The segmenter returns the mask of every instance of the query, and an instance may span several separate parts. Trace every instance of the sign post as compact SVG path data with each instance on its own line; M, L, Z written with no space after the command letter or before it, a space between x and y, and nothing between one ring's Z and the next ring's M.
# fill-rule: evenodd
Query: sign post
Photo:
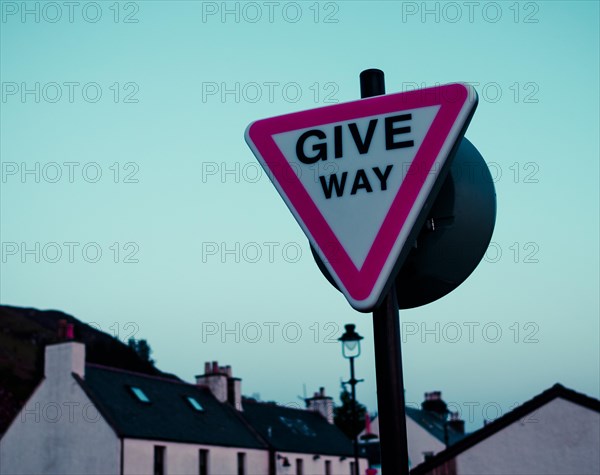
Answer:
M409 469L408 447L406 426L405 405L400 336L399 312L395 289L393 286L382 303L373 313L374 340L379 418L380 442L382 466L386 473L407 474Z
M408 473L409 469L404 390L402 366L399 315L395 286L392 286L381 304L373 312L374 339L379 419L380 441L382 467L386 473L399 474ZM370 69L362 72L360 76L361 96L363 98L385 94L384 74L381 70Z

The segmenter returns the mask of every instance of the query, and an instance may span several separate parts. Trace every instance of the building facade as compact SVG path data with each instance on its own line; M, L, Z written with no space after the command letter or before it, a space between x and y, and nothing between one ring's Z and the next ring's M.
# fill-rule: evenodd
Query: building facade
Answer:
M518 474L522 475L561 474L595 475L600 473L600 402L556 383L556 385L461 440L412 470L410 475L483 475Z

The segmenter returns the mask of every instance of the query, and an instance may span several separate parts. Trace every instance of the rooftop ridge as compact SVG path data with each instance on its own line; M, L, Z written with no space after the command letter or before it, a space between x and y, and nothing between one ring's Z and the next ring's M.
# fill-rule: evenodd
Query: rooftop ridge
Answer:
M595 410L600 412L600 400L581 392L576 391L565 386L557 382L550 388L544 391L537 396L533 398L542 396L544 393L551 392L555 392L557 393L556 397L565 396L570 396L576 400L571 402L578 402L583 405L588 405L588 407Z
M151 379L180 384L196 387L199 387L193 383L186 382L175 376L173 378L169 378L164 376L152 375L146 373L142 373L130 370L120 368L116 368L94 363L86 363L85 366L88 367L111 371L120 373L129 374L135 376Z
M281 403L273 401L258 401L251 398L249 399L244 399L244 404L254 404L258 405L275 407L297 411L315 413L314 411L310 411L306 408L296 407ZM296 404L295 402L293 403L287 403L290 404Z

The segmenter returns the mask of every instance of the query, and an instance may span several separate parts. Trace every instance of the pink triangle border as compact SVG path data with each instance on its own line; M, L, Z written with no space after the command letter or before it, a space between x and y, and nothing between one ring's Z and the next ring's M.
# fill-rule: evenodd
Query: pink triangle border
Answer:
M386 95L298 112L253 122L247 129L246 136L256 148L269 173L277 183L284 199L303 228L308 232L312 242L338 277L350 296L357 301L365 300L371 295L382 270L428 175L432 170L440 152L450 133L453 126L469 97L469 90L462 84L457 83L419 90ZM356 267L275 142L273 136L282 133L337 122L348 121L364 117L433 106L438 104L440 108L421 145L371 247L362 267Z

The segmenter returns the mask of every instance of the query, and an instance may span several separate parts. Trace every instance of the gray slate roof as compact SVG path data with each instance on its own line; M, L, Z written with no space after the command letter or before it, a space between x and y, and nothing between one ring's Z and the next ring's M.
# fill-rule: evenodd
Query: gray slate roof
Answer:
M84 380L78 377L76 379L107 421L120 437L183 442L212 445L248 448L264 449L268 447L231 406L219 402L207 389L183 382L88 364ZM143 390L150 400L150 404L139 401L130 390L131 385ZM193 396L205 410L201 412L193 410L184 397Z
M341 456L353 456L353 446L351 440L339 429L335 425L328 423L324 417L315 412L276 405L272 403L264 403L245 400L243 404L244 411L243 415L248 421L273 448L278 451Z
M417 409L406 406L406 414L413 420L441 442L445 444L445 430L444 426L445 420L436 413L431 411ZM460 433L448 426L447 428L448 440L448 445L452 445L465 437L465 434Z
M181 381L131 372L87 363L85 379L74 374L75 378L102 415L120 437L127 438L193 443L217 446L249 448L266 450L270 447L277 451L281 451L339 456L351 456L353 452L352 442L334 425L329 423L319 413L248 400L243 401L243 412L239 412L228 404L219 402L208 389ZM140 388L149 399L150 403L141 402L132 394L131 387ZM200 412L194 410L186 399L187 395L195 398L204 410Z

